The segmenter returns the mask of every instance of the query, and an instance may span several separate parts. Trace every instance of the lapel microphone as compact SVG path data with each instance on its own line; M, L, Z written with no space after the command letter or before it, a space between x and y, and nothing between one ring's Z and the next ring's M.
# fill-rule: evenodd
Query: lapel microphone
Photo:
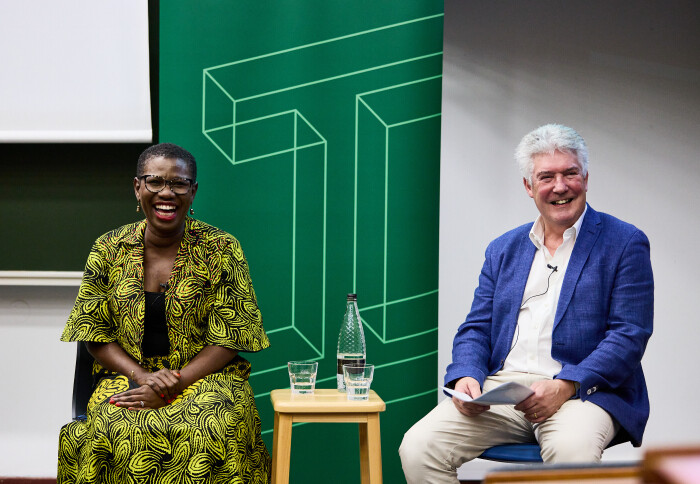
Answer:
M558 271L558 266L553 266L548 263L547 266L551 271L547 279L547 287L544 292L530 296L524 301L520 307L521 311L525 306L528 301L533 298L545 295L548 291L551 277L553 273ZM516 323L516 331L515 335L514 340L508 353L506 359L510 353L513 349L517 343L519 336L519 324ZM500 365L502 369L505 359L505 357Z

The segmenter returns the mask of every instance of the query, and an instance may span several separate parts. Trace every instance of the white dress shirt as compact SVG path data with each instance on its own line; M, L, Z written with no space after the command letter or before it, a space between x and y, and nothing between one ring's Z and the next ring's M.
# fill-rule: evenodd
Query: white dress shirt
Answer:
M511 350L505 360L502 370L536 374L552 378L561 371L561 364L552 358L551 354L553 325L564 276L584 217L588 206L574 225L566 230L563 235L563 241L552 256L544 244L544 227L542 219L539 215L530 232L530 239L537 249L531 267L521 304L516 328L511 345ZM547 266L557 267L555 271Z

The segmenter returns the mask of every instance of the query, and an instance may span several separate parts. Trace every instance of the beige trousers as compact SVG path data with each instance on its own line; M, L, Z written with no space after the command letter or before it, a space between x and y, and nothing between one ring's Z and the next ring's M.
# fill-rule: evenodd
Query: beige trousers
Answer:
M456 469L464 463L477 457L486 449L492 446L505 443L520 443L537 441L540 445L543 461L549 463L599 462L603 451L617 432L619 426L606 411L592 403L574 399L567 401L550 419L538 424L533 424L526 420L523 413L515 410L512 405L492 405L489 410L476 417L468 417L460 413L450 399L446 399L412 427L405 435L399 451L407 483L458 483ZM508 381L514 381L529 386L536 381L546 379L542 376L510 372L502 372L487 378L484 384L484 392Z

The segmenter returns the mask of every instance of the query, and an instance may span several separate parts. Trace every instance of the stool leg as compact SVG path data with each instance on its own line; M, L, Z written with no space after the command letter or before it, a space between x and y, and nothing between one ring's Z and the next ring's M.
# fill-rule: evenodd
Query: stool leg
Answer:
M291 448L292 426L292 420L291 416L275 412L274 422L272 476L271 484L289 484L289 479Z
M360 445L361 484L382 484L381 440L380 436L379 413L367 414L367 423L359 423Z

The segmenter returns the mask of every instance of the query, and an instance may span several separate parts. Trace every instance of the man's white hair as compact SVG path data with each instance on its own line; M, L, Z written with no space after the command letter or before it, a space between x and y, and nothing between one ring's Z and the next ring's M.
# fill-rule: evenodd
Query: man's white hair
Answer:
M542 154L553 154L556 150L576 156L581 169L582 177L588 173L588 151L584 139L572 128L558 124L547 124L537 128L523 137L515 150L515 158L523 177L532 185L532 177L534 164L533 157Z

